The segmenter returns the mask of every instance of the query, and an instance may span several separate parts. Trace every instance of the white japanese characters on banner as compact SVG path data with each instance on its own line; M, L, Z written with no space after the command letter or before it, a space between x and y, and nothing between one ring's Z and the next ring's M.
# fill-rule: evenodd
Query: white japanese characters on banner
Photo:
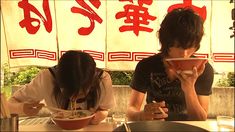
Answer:
M3 0L1 3L1 14L3 21L1 27L5 29L0 31L5 33L5 42L10 66L15 67L32 65L43 66L51 66L55 65L62 54L68 50L80 50L89 53L95 60L98 67L113 70L133 70L138 62L142 59L151 55L157 54L160 47L157 35L160 24L165 15L174 8L183 7L190 7L198 13L204 20L205 35L202 40L200 50L195 55L199 57L209 58L211 63L215 66L219 63L225 63L230 66L234 64L234 51L228 50L220 50L218 42L228 44L230 48L234 47L228 34L223 34L223 39L219 39L218 34L214 34L218 29L223 28L226 33L230 32L228 28L218 24L224 21L232 23L232 19L230 19L232 7L228 1L222 2L223 6L219 7L220 11L224 11L223 16L218 13L218 4L211 0L173 0L175 1L163 0L88 0L42 0L38 1L32 0L19 0L9 1ZM221 16L225 20L217 21Z

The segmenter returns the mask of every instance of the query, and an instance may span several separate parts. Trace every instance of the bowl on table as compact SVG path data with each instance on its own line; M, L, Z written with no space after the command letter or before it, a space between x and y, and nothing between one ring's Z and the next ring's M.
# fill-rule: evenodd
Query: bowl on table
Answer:
M63 129L67 130L71 130L80 129L88 125L89 124L91 119L93 118L94 114L94 113L87 110L76 110L76 115L72 114L72 111L58 112L52 114L51 117L52 121L58 126Z
M170 58L166 59L166 60L171 67L174 68L177 73L183 72L183 73L187 74L191 74L194 72L192 71L194 66L195 67L198 69L201 68L202 64L207 61L208 61L207 58Z

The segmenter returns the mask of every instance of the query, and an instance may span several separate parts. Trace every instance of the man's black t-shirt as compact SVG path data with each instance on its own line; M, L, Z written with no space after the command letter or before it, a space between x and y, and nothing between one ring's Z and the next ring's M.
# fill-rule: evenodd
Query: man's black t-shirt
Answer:
M173 81L169 80L165 71L165 69L162 58L160 54L156 54L156 55L146 58L142 60L137 64L132 81L130 85L132 88L140 92L145 93L147 92L147 97L145 102L150 103L154 100L158 102L164 100L166 103L166 107L168 107L168 118L165 120L187 120L186 104L184 94L181 88L180 81L177 79ZM202 75L200 75L195 84L195 89L197 94L200 95L204 95L206 96L211 94L212 93L212 89L211 89L213 81L213 76L214 74L212 66L208 62L205 67L205 69Z

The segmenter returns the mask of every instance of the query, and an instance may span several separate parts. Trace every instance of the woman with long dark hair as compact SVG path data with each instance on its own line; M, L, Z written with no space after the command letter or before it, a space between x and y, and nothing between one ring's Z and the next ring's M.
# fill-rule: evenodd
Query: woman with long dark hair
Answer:
M71 102L74 101L76 102L76 109L83 109L95 111L95 115L90 124L97 124L105 118L108 114L108 110L114 106L115 102L112 87L112 83L110 75L105 71L96 67L96 64L93 58L88 54L84 52L70 50L72 51L68 51L62 55L57 65L41 71L39 73L30 83L25 85L13 94L9 101L9 106L12 113L24 114L29 115L33 115L37 114L44 104L38 102L44 100L47 106L57 107L63 109L71 109Z

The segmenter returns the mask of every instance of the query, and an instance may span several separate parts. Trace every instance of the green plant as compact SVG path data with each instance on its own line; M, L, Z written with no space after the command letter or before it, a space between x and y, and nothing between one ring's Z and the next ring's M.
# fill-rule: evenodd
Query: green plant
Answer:
M234 87L235 77L235 73L233 72L229 72L227 76L227 78L229 85Z
M11 68L10 70L8 63L4 64L2 68L3 68L4 74L4 86L19 85L23 85L29 83L38 73L41 69L43 69L42 67L30 66L17 69L19 70L14 71L13 72ZM133 75L133 71L109 71L110 75L111 75L112 81L114 85L129 85L132 77Z
M234 87L234 74L235 76L234 72L229 72L226 77L224 77L220 79L219 80L216 84L217 86L226 87Z
M6 94L7 98L10 97L12 90L12 85L22 85L30 82L37 74L42 68L41 68L34 66L30 66L18 69L13 71L14 70L10 69L8 64L7 63L3 64L2 70L4 73L4 78L0 78L4 80L0 82L3 82L3 86L1 83L1 92L4 92Z
M4 72L4 76L3 81L4 79L3 83L4 85L1 84L1 88L3 86L7 86L12 85L13 79L14 81L15 76L14 72L11 72L9 67L8 63L4 63L2 68L3 70L2 71Z
M30 82L37 74L40 70L41 68L34 66L30 66L22 68L19 68L19 69L15 71L11 71L11 70L8 65L9 64L4 64L3 68L4 74L4 86L15 85L22 85Z
M38 73L40 70L40 68L38 67L32 66L28 66L30 67L21 68L20 67L19 72L15 73L15 76L13 80L13 84L16 85L21 85L29 83Z
M111 76L113 85L129 85L132 77L133 75L133 71L110 71L109 73Z

